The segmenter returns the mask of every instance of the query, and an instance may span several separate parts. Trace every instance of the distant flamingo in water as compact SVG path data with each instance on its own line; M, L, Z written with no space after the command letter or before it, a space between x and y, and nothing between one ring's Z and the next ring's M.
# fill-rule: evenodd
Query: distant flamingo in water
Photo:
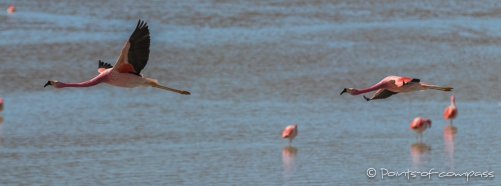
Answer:
M422 139L422 132L424 132L427 128L431 128L431 123L432 123L430 119L421 117L417 117L411 122L410 127L411 130L415 131L420 138L420 142Z
M44 86L52 85L56 88L73 87L88 87L96 85L100 83L105 83L116 86L121 87L131 88L144 86L148 86L162 89L179 93L181 94L190 95L190 92L171 88L160 85L157 80L149 78L144 78L141 72L148 62L150 50L150 33L146 22L139 20L136 28L124 46L119 57L114 66L111 66L110 64L99 61L98 71L100 74L92 79L81 83L65 83L54 80L49 80Z
M13 5L9 6L9 8L7 10L8 13L12 13L15 12L16 8L15 9L15 5Z
M444 117L446 120L450 120L450 125L452 125L452 120L456 118L458 113L455 103L455 99L454 95L451 95L450 99L451 103L451 105L447 107L446 108L444 112Z
M294 125L290 125L286 127L285 128L282 133L282 139L289 138L290 142L289 141L289 145L291 145L293 139L297 136L298 132L297 124L292 124Z
M420 82L420 79L411 78L407 77L399 76L388 76L382 80L378 83L370 87L360 90L352 88L344 88L340 95L346 92L353 96L373 91L378 90L371 98L368 98L364 95L363 97L368 101L375 99L384 99L398 93L412 92L415 91L422 91L428 89L432 89L444 91L450 91L454 88L450 87L441 87L434 85L429 85L423 82Z
M4 107L3 100L4 99L0 98L0 111L3 111Z

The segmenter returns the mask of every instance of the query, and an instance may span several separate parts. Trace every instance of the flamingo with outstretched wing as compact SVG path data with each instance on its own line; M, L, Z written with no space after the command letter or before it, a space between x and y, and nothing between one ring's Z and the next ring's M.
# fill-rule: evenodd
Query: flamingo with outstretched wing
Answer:
M148 86L162 89L179 93L181 94L190 95L190 92L171 88L160 85L156 79L144 78L141 72L148 62L150 50L150 33L146 22L139 20L136 28L124 46L119 57L114 66L111 66L110 64L99 61L99 66L98 71L100 74L90 80L79 83L66 83L55 80L50 80L43 86L45 87L51 85L56 88L73 87L88 87L96 85L100 83L105 83L120 87L130 88Z

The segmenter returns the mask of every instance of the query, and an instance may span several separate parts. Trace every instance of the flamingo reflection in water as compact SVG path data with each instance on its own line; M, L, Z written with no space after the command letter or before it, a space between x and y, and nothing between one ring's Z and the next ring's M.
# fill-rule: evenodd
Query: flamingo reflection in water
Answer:
M292 146L286 146L282 148L282 154L283 166L284 170L283 173L284 181L284 185L289 185L290 181L294 178L293 173L295 166L295 158L297 154L298 150L298 149Z
M1 116L0 117L0 147L1 145L3 140L2 135L2 126L4 118Z
M424 159L429 155L431 150L431 146L421 142L416 142L412 144L410 149L411 157L411 164L413 169L415 170L419 170L419 166Z
M451 125L447 125L444 129L444 146L445 144L444 151L445 159L451 171L454 171L454 143L455 135L457 132L457 127Z

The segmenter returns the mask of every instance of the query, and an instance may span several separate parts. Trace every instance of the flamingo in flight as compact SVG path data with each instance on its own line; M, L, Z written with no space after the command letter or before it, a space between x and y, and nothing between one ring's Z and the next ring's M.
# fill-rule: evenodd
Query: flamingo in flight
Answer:
M352 88L344 88L340 95L344 93L348 93L353 96L373 91L378 90L371 98L368 98L364 95L365 100L368 101L376 99L384 99L398 93L401 93L417 91L422 91L428 89L432 89L444 91L450 91L454 88L450 87L441 87L434 85L429 85L425 83L420 81L420 79L411 78L402 76L388 76L382 80L378 83L370 87L360 90Z
M447 107L446 108L444 112L444 119L449 120L450 120L450 125L452 125L452 120L456 118L458 113L455 103L455 99L454 95L451 95L450 100L451 101L451 105Z
M289 141L289 145L291 145L293 139L297 136L298 132L297 124L292 124L294 125L290 125L286 127L285 128L282 133L282 139L289 138L290 142Z
M55 80L50 80L43 86L45 87L51 85L56 88L73 87L88 87L96 85L100 83L105 83L120 87L130 88L148 86L163 89L181 94L190 95L190 92L171 88L160 85L156 79L144 78L141 72L148 62L150 50L150 33L146 22L139 20L135 29L123 48L119 57L114 66L99 60L99 65L98 69L99 75L87 81L79 83L66 83Z
M422 138L422 132L424 132L427 128L431 128L431 123L432 123L430 119L421 117L417 117L412 121L410 125L410 129L414 131L418 134L421 140Z

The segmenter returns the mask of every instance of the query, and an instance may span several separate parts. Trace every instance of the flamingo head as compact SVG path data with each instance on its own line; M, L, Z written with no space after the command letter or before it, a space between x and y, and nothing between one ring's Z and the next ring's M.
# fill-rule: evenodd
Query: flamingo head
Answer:
M349 93L351 95L357 95L354 93L358 92L358 90L353 88L344 88L342 92L339 94L342 95L344 93Z
M50 80L44 85L44 89L45 87L50 85L55 87L56 88L63 88L59 85L61 85L59 81L55 80Z
M428 128L431 128L432 121L430 119L426 118L425 117L424 122L428 123Z

